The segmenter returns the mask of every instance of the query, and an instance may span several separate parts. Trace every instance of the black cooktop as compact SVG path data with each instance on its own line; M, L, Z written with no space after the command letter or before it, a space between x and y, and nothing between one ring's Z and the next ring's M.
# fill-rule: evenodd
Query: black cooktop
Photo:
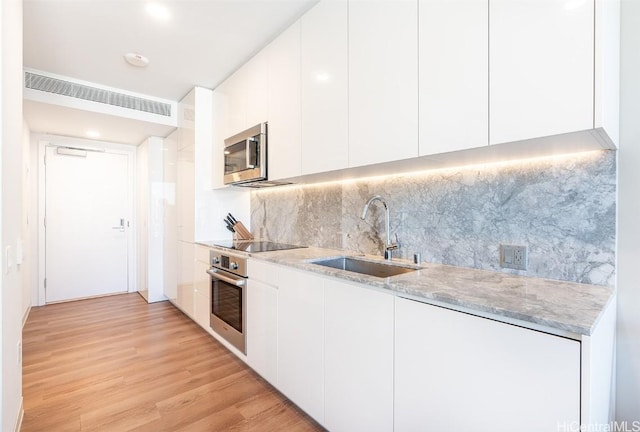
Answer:
M304 248L305 246L292 245L267 241L245 240L240 240L236 241L230 240L228 241L218 241L212 242L213 245L230 249L252 253L276 251L300 248Z

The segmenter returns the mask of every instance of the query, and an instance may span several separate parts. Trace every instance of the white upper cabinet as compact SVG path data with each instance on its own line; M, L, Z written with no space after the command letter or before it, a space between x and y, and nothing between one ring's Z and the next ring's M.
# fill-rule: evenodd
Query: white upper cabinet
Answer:
M212 176L211 181L212 189L220 189L225 187L224 182L224 174L223 170L224 162L224 157L223 153L224 145L224 141L227 136L227 116L229 115L227 107L226 88L226 81L213 91L212 104L213 116L212 132L213 136L212 153L212 166L211 170Z
M594 128L594 0L577 1L573 0L491 0L489 4L490 145Z
M244 69L239 69L225 81L225 92L227 112L226 121L224 132L225 137L231 136L245 129L246 122L247 94L246 87L244 81Z
M420 155L429 155L488 145L489 102L488 97L488 0L418 0L419 22L419 124Z
M418 156L418 57L417 0L351 0L349 6L349 166L353 167L409 158Z
M301 136L300 113L300 21L297 21L270 44L266 49L268 65L268 180L275 180L298 176L301 174Z
M223 144L225 138L232 136L257 124L267 120L267 88L268 82L266 53L262 50L235 72L222 84L216 88L216 93L221 100L220 105L224 114L219 121L220 135Z
M195 147L192 142L177 150L176 173L176 204L177 226L177 239L183 241L194 243L195 232ZM183 135L183 129L180 129L179 135L178 146L179 148Z
M267 121L268 111L267 101L268 93L267 57L264 49L251 59L214 90L213 95L213 150L212 189L218 189L225 188L223 177L223 158L224 140L257 124Z
M323 0L301 18L301 130L302 174L309 174L346 168L348 164L348 105L347 0Z
M596 0L595 7L595 66L594 127L603 128L607 135L615 145L619 145L619 115L620 93L620 0Z
M265 52L261 51L242 67L243 79L243 86L245 90L246 98L246 108L244 125L241 130L247 129L253 126L267 121L268 111L268 85L267 62L267 57Z

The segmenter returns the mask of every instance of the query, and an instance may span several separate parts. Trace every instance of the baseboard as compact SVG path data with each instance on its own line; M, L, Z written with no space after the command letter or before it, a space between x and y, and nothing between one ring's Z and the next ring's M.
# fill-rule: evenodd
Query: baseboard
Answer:
M23 402L23 398L21 397L20 409L19 412L14 431L16 432L20 432L24 416Z

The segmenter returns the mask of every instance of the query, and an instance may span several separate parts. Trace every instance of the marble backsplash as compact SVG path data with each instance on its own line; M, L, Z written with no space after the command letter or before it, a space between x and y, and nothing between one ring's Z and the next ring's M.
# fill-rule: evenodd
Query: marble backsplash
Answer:
M393 256L410 259L416 251L421 253L423 261L561 280L612 286L615 282L616 154L613 150L526 161L437 170L420 173L315 185L291 186L251 192L251 229L262 238L281 242L329 248L341 248L355 252L381 255L384 247L384 210L379 202L372 204L365 221L359 219L365 203L372 195L382 195L389 204L392 241L397 236L401 248ZM499 247L501 243L528 246L529 266L527 271L503 270L499 265Z

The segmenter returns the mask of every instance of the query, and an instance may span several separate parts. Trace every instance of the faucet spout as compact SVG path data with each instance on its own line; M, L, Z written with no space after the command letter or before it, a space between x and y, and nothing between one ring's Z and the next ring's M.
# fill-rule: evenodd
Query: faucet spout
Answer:
M384 198L378 195L375 195L370 198L365 205L361 217L362 220L365 220L367 214L370 206L373 202L377 201L381 202L384 207L385 211L385 217L386 239L384 254L385 259L391 260L392 256L392 251L398 249L398 243L390 243L390 225L389 208L388 204Z

